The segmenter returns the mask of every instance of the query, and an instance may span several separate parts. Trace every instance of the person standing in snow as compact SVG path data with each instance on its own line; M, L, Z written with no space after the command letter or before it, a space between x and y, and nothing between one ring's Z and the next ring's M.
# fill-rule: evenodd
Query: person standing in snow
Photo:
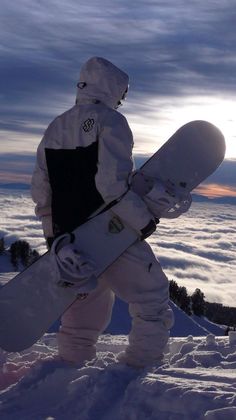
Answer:
M129 344L124 352L118 356L119 360L131 366L143 367L155 363L161 363L163 359L163 352L168 340L170 328L173 324L173 313L168 305L169 297L169 286L168 281L149 245L145 240L156 228L155 220L142 199L129 188L128 179L134 169L132 156L133 136L126 119L117 109L127 92L129 80L127 74L105 59L98 57L93 57L84 64L81 69L75 106L56 118L48 127L37 151L37 161L32 180L32 197L36 205L36 215L41 219L44 235L50 248L54 238L66 232L70 232L86 221L88 217L102 205L117 201L112 207L111 211L138 232L141 240L132 246L114 263L107 269L99 279L97 288L89 293L85 299L78 299L70 306L62 317L60 330L58 334L58 346L59 356L67 362L82 363L96 357L96 344L99 336L106 328L110 322L115 295L129 304L129 311L132 318L132 327L129 336Z

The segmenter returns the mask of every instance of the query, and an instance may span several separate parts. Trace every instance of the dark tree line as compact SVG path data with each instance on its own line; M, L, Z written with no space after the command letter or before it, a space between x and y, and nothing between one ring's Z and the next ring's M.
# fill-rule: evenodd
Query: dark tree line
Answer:
M9 249L6 249L5 244L4 238L0 238L0 255L2 255L7 252L8 253L10 253L10 259L13 266L16 271L20 268L20 263L24 268L28 266L39 258L39 253L35 250L31 249L31 248L28 242L20 240L16 241L11 245Z
M222 304L218 303L212 303L206 302L206 317L210 319L211 321L216 323L230 326L234 328L236 327L236 308L232 307L224 306Z
M0 238L0 255L2 255L4 253L5 249L5 243L4 238Z
M32 250L28 242L19 240L13 243L10 248L10 254L11 262L14 268L17 270L19 269L19 265L22 263L23 267L27 267L39 258L39 254L36 250Z
M188 297L187 290L185 287L180 287L175 281L171 280L170 283L170 296L171 300L185 312L189 315L193 314L192 313L191 308L191 299L189 295Z
M205 315L206 307L204 298L204 294L202 293L200 289L196 289L193 294L189 296L185 287L179 286L178 285L175 281L171 280L170 283L170 296L171 300L185 312L189 315L193 314L199 316L203 316Z
M195 290L193 294L189 296L185 287L179 286L175 281L171 280L170 283L170 297L173 302L185 312L189 315L206 316L209 320L218 324L236 327L236 308L228 307L222 305L218 303L212 303L205 301L205 297L203 292L198 288Z

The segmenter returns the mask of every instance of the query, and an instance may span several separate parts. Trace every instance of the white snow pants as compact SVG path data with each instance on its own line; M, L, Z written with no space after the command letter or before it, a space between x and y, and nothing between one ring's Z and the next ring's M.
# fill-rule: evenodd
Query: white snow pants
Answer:
M147 242L142 241L129 248L99 279L99 286L83 300L76 300L63 315L62 322L58 336L59 354L64 360L82 364L85 360L90 360L96 356L96 343L99 336L109 324L111 317L114 300L114 294L129 304L129 311L132 318L132 327L129 336L129 343L126 349L125 357L128 364L145 366L162 360L163 352L169 337L169 330L173 324L173 313L168 305L169 295L169 286L168 281L160 265Z

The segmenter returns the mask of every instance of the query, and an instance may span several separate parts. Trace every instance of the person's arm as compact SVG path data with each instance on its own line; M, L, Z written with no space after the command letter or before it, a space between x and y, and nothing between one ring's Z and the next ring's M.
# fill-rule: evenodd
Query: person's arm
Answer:
M99 144L98 169L95 180L97 188L106 203L110 203L122 196L121 200L110 209L126 223L139 232L140 236L148 237L155 229L156 225L153 215L149 211L144 201L135 193L129 189L128 180L129 176L132 172L133 168L132 150L133 146L133 138L132 133L124 116L115 111L107 113L105 120L102 125L99 135Z
M37 152L36 163L34 171L32 176L31 189L31 195L33 200L36 204L35 211L36 216L41 220L44 234L45 238L53 237L52 221L51 210L51 189L49 181L45 153L45 137L44 137L38 147Z

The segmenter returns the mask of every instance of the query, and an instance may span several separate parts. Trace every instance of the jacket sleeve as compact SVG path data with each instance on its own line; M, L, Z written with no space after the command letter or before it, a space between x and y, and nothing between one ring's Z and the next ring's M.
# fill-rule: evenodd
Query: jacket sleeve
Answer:
M31 186L31 195L33 200L36 204L35 211L36 216L42 221L42 225L45 237L49 237L53 236L52 224L51 207L51 189L49 181L46 161L45 152L45 137L44 137L38 147L37 152L36 162L34 170L32 177Z
M114 110L106 118L100 129L99 140L98 168L95 180L97 188L106 203L109 203L121 197L120 201L112 207L112 211L135 230L140 232L153 218L144 201L135 193L129 189L128 181L129 177L133 170L133 161L132 157L133 139L132 133L124 116Z

